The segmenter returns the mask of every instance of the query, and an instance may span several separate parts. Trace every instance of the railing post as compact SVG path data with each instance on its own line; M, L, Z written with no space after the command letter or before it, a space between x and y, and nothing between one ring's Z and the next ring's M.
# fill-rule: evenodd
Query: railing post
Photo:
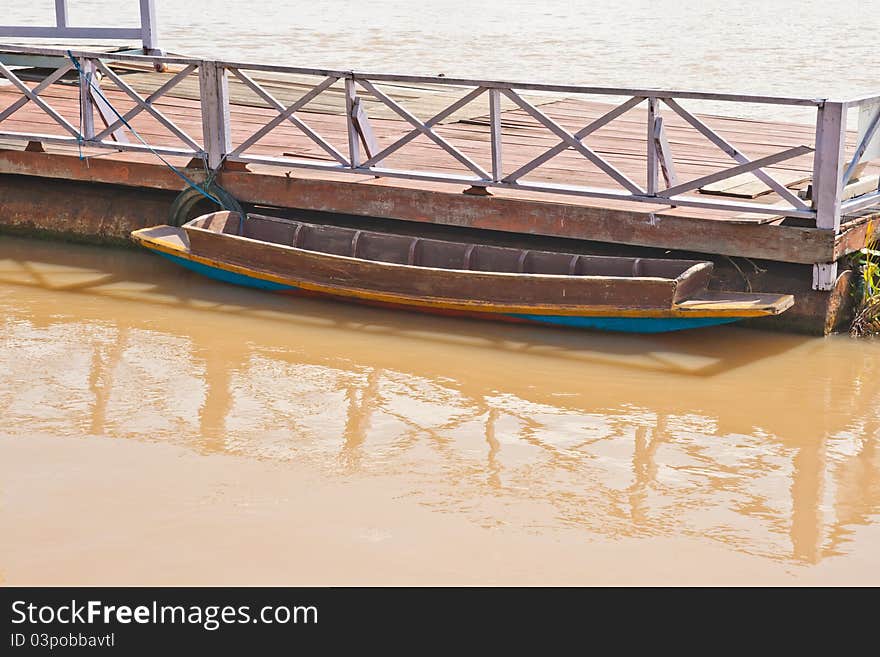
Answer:
M355 82L352 76L347 76L344 81L345 87L346 111L346 122L349 151L349 163L352 168L356 168L360 166L361 162L360 145L355 122L355 116L357 92Z
M648 97L647 134L647 148L646 152L647 164L647 173L646 190L648 195L656 195L658 187L658 156L655 139L655 121L659 112L658 99L655 97Z
M199 66L199 74L204 147L207 157L208 167L213 170L219 169L226 154L231 151L230 127L230 114L227 71L223 66L214 61L202 61Z
M156 13L154 0L140 0L140 17L141 25L142 43L145 54L159 54L158 33L156 18Z
M827 101L817 110L816 147L814 158L813 183L813 206L817 213L817 227L838 231L840 226L840 214L846 126L846 114L847 106L845 102Z
M841 219L841 200L843 185L844 152L846 139L847 103L838 101L826 101L818 108L817 115L812 195L812 203L816 213L816 224L818 228L839 232ZM813 266L813 290L833 290L837 277L837 262L818 263Z
M56 27L60 28L64 28L68 27L68 13L67 0L55 0Z
M491 158L492 164L491 171L493 182L499 182L503 175L502 152L501 119L501 91L497 88L490 88L489 94L490 135L491 139Z
M95 106L92 91L92 83L95 77L96 66L94 60L83 58L79 59L81 69L79 82L80 88L79 101L80 99L80 111L82 119L80 129L83 138L87 141L93 140L95 136L94 111Z

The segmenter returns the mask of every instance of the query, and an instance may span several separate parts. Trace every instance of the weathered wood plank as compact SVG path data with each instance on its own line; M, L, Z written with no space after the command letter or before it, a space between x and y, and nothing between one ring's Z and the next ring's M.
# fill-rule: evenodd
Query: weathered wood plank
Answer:
M699 188L699 193L742 198L757 198L763 195L773 193L772 189L764 183L758 180L750 173L744 173L725 180L704 185ZM811 179L811 174L805 172L778 170L774 171L774 177L781 183L789 187L803 183Z

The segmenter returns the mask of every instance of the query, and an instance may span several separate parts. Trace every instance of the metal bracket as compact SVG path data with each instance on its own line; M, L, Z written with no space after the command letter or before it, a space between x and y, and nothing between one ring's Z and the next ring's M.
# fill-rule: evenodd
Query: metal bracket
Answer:
M815 290L822 290L829 291L834 289L836 283L838 271L837 261L832 263L821 263L813 265L813 279L812 288Z

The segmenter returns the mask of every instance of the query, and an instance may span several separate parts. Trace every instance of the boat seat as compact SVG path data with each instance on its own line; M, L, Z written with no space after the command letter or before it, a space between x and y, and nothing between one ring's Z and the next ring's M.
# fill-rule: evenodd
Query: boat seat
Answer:
M488 271L514 273L519 272L520 266L520 258L522 251L519 249L505 248L486 245L477 245L475 249L471 260L469 269L476 271Z
M408 264L410 249L415 238L403 235L383 236L363 231L357 241L357 252L350 254L354 257L375 261L402 264Z
M244 220L242 230L242 236L248 238L268 242L280 244L291 244L296 230L296 225L285 221L274 220L266 217L250 215Z

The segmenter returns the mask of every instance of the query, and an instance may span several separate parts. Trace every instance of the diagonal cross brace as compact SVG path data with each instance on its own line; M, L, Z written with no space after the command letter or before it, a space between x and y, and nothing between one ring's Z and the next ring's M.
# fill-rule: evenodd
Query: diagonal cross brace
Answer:
M590 123L572 136L580 140L622 115L645 100L645 97L633 97ZM504 182L514 182L525 174L543 164L569 148L569 141L563 140L549 150L525 164L515 171L504 178Z
M678 185L672 186L658 193L658 196L667 198L711 183L730 178L744 173L748 173L758 168L782 162L813 151L814 149L804 144L790 149L741 164L715 173L700 177Z
M25 99L32 101L67 131L79 140L83 137L78 130L65 119L60 114L38 95L38 93L31 89L4 65L0 62L0 73L14 85L25 97Z
M740 164L747 164L752 161L735 147L695 116L683 108L671 98L664 97L660 99L699 132ZM766 184L796 209L809 210L808 206L799 198L783 185L759 168L749 172Z
M545 114L536 108L510 89L501 89L503 93L521 108L565 142L567 146L577 151L613 179L633 194L644 195L645 191L623 173L583 144L580 140Z
M35 95L39 95L42 91L52 84L56 82L74 68L72 63L67 63L58 69L31 90ZM29 102L32 102L29 96L23 96L8 107L2 112L0 112L0 122L9 117Z
M348 166L348 160L338 150L304 122L293 114L294 110L290 111L282 104L245 73L232 67L232 73L283 116L277 121L281 123L285 118L302 131L314 142L344 166ZM327 87L321 88L324 84L331 86L327 79L312 91L313 95L301 104L303 105L321 92L314 93L319 87L322 91ZM241 153L240 146L236 153ZM295 105L304 99L301 98Z
M478 87L431 118L424 122L424 127L431 128L435 125L454 113L480 96L486 91L486 87ZM370 157L362 166L367 167L380 163L384 159L418 136L424 133L420 127L417 127L378 153Z
M858 145L842 179L841 184L845 186L849 182L857 167L861 161L872 139L880 126L880 105L876 111L870 122L862 139Z
M335 83L341 78L331 76L327 78L295 102L286 108L269 122L242 142L237 148L230 153L229 157L234 157L241 154L280 124L291 117L294 113ZM233 68L231 72L248 85L238 70ZM258 84L252 81L254 85Z
M192 73L197 67L194 65L189 65L157 89L144 100L147 105L151 105L155 100L164 95ZM117 132L122 127L134 117L145 109L139 102L135 107L122 115L122 119L118 119L107 125L106 129L94 137L96 141L101 141L106 137ZM95 92L96 99L100 104L100 95ZM201 150L197 146L195 150Z
M202 147L191 137L174 123L157 110L126 83L108 67L103 64L100 60L96 60L96 65L106 77L110 78L116 86L130 97L139 107L133 108L132 118L146 109L156 120L170 131L194 151L203 151ZM105 136L111 132L109 128L102 132L100 136ZM114 124L113 129L118 127Z
M414 126L420 132L440 146L462 164L478 175L482 180L491 180L491 175L471 159L462 153L432 129L391 98L378 89L369 81L362 79L356 79L357 83L376 97L396 113Z

